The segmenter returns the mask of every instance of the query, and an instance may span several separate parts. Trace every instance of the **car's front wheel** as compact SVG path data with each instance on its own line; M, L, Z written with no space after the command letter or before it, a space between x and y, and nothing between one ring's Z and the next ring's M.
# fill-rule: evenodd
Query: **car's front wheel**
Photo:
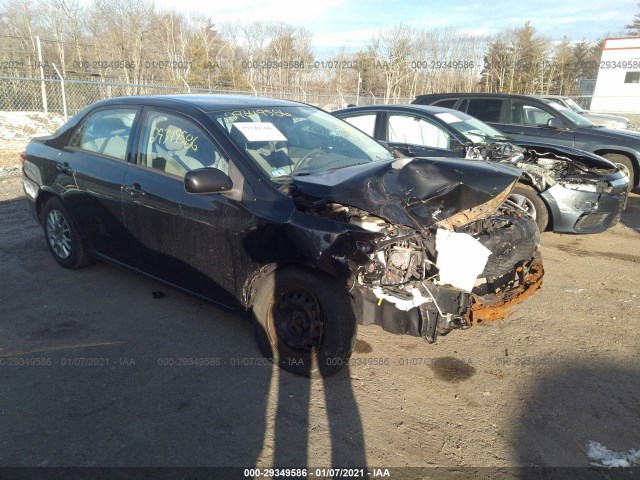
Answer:
M549 213L545 203L539 196L537 192L531 186L519 183L518 183L511 192L508 198L510 200L528 213L535 220L539 230L541 232L545 231L549 222Z
M337 371L349 361L356 339L357 325L352 300L344 285L329 275L303 267L289 266L277 269L259 281L252 303L253 325L257 343L263 355L285 370L301 376L321 375L326 376Z
M627 156L620 154L609 153L604 155L604 159L605 158L615 164L629 179L629 184L628 191L630 192L634 187L635 175L635 171L634 166L630 159Z
M45 205L42 214L42 225L49 250L56 261L65 268L74 269L80 268L92 262L93 258L87 252L78 233L75 228L68 212L61 201L57 197L52 197Z

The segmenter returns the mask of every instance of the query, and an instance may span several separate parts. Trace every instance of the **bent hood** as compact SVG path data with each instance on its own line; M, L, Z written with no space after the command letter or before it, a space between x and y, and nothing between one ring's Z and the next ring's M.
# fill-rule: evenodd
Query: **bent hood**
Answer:
M489 201L511 186L522 174L521 170L511 166L494 162L481 161L471 162L462 159L440 158L409 158L382 162L376 162L345 168L331 172L292 177L292 185L305 195L358 208L391 222L419 229L426 228L459 212L470 209Z
M588 169L599 170L607 170L614 171L618 169L612 162L600 156L590 152L566 146L548 144L533 142L523 142L515 141L513 143L526 150L535 152L542 155L549 154L562 158L563 157L575 162L579 162L584 167Z

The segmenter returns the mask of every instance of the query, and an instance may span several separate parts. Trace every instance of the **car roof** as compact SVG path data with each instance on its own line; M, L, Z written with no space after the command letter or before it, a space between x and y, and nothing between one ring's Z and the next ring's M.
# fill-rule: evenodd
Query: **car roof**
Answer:
M440 99L451 98L506 98L527 99L536 98L537 96L515 94L497 93L437 93L435 94L431 94L417 95L415 99L426 98Z
M453 110L448 108L429 105L413 104L404 104L400 105L397 104L393 105L379 105L361 106L349 107L332 112L335 114L342 113L377 110L398 111L416 111L434 114L439 113L451 112L460 113L464 113L457 110Z
M213 94L173 94L169 95L143 95L112 98L98 102L93 106L118 105L122 105L131 104L164 107L191 107L199 110L203 112L208 112L232 109L237 108L265 108L299 106L307 106L306 104L285 100L243 95Z
M544 99L564 99L569 98L568 96L564 95L530 95L530 97Z

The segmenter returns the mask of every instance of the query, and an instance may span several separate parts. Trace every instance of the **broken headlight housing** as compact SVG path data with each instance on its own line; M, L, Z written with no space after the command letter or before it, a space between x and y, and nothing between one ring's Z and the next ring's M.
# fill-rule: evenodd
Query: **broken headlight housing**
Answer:
M611 192L612 187L610 183L604 180L594 179L583 179L562 178L557 180L557 183L563 187L569 189L582 192L597 193L607 193Z

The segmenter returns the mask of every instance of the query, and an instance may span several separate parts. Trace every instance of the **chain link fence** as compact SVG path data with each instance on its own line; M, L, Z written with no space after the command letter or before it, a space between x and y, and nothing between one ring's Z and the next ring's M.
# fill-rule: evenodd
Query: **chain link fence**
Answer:
M291 92L273 91L241 91L148 84L132 84L113 82L99 82L87 80L64 80L47 78L15 77L0 76L0 137L4 140L0 146L0 168L11 168L19 163L19 155L31 137L53 133L64 121L91 103L107 98L136 95L171 94L230 94L253 95L308 103L330 111L352 104L369 105L381 103L381 99L371 94L359 96L337 93L310 93L300 89ZM392 103L408 103L413 99L405 98L395 98Z
M367 105L381 103L381 99L371 94L365 94L358 96L352 94L307 92L302 89L286 92L271 90L248 90L244 91L147 84L132 84L112 82L99 82L87 80L62 80L49 78L5 77L0 76L0 111L26 111L49 112L72 115L91 103L103 99L122 96L164 94L230 94L253 95L297 101L311 104L329 111L344 107L350 104ZM413 99L407 98L394 98L392 103L408 103Z
M149 84L137 84L84 80L65 80L50 78L14 77L0 76L0 137L3 141L0 145L0 169L15 167L19 162L19 155L31 137L51 134L69 117L95 101L120 96L162 94L231 94L254 95L308 103L330 111L352 105L370 105L384 103L384 99L370 94L355 95L351 94L307 92L300 88L287 92L266 90L262 91L242 91ZM602 112L624 116L630 120L636 127L640 126L640 113L630 112ZM592 96L573 96L573 100L585 109L589 109ZM412 98L394 98L391 102L397 104L410 103Z

